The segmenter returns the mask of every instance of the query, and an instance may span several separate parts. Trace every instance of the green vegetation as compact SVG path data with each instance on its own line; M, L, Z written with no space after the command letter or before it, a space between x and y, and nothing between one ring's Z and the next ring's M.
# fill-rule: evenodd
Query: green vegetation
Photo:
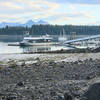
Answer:
M26 31L29 31L31 35L40 35L43 34L41 35L48 33L46 34L55 35L59 35L62 31L64 29L66 34L70 34L71 32L75 32L80 35L89 35L100 34L100 26L83 26L69 25L34 25L30 28L26 27L10 27L6 26L5 28L1 28L0 31L0 35L24 35L22 34Z

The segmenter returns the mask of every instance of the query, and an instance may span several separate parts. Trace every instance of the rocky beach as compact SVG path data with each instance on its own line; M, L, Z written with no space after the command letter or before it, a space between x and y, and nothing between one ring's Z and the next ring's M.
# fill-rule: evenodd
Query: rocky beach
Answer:
M0 100L100 100L100 53L71 53L69 54L63 53L61 54L0 54Z

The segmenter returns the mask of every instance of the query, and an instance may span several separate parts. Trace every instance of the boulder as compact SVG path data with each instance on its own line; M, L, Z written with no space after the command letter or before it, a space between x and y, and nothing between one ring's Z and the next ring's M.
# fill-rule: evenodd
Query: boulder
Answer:
M72 95L71 95L67 93L65 93L64 96L64 100L73 100L73 99Z
M23 82L19 82L18 84L17 82L17 86L23 87L24 85L24 83Z
M86 93L85 92L83 96L84 98L80 100L100 100L100 83L93 83L95 84L91 85Z

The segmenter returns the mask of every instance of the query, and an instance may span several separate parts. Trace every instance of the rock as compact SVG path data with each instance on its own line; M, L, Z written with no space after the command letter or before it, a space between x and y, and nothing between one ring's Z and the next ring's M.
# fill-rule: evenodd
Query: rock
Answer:
M24 66L25 64L25 62L17 62L16 65L19 66Z
M17 66L18 65L14 62L10 63L9 64L9 68L16 68Z
M27 65L36 64L38 62L36 61L26 61L25 64Z
M6 94L0 93L0 96L4 96Z
M35 66L40 66L40 62L38 62L33 64L35 64Z
M82 99L80 100L100 100L100 83L94 83L93 85L89 87L88 91L85 93L84 94Z
M92 57L91 59L90 57L90 61L93 61Z
M32 100L34 100L35 96L33 95L31 96Z
M62 68L64 68L64 65L59 66Z
M36 60L40 61L40 58L38 57L34 60Z
M87 76L86 79L89 80L93 78L93 76Z
M47 97L43 99L45 100L50 100L47 98Z
M7 97L6 100L16 100L16 97Z
M73 100L72 96L70 94L66 93L64 95L64 100Z
M58 96L57 100L63 100L65 99L61 96Z
M51 96L55 96L56 94L56 92L55 91L51 91L50 94Z
M21 66L25 66L25 62L23 62Z
M18 86L23 87L24 86L23 82L21 82L17 83Z
M17 100L17 94L13 93L8 93L10 94L5 94L7 95L5 100Z
M64 96L63 93L57 93L57 100L64 100Z
M75 61L74 64L78 64L78 61Z
M50 61L49 64L50 65L52 66L56 64L55 63L54 61Z

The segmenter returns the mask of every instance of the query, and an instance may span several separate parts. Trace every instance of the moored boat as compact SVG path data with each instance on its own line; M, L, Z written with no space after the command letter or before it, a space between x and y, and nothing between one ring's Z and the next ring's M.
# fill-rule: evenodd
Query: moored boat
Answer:
M24 40L19 43L21 47L22 46L40 46L53 45L58 43L54 42L53 43L53 39L50 35L46 34L46 35L34 37L30 36L26 36L22 39Z

